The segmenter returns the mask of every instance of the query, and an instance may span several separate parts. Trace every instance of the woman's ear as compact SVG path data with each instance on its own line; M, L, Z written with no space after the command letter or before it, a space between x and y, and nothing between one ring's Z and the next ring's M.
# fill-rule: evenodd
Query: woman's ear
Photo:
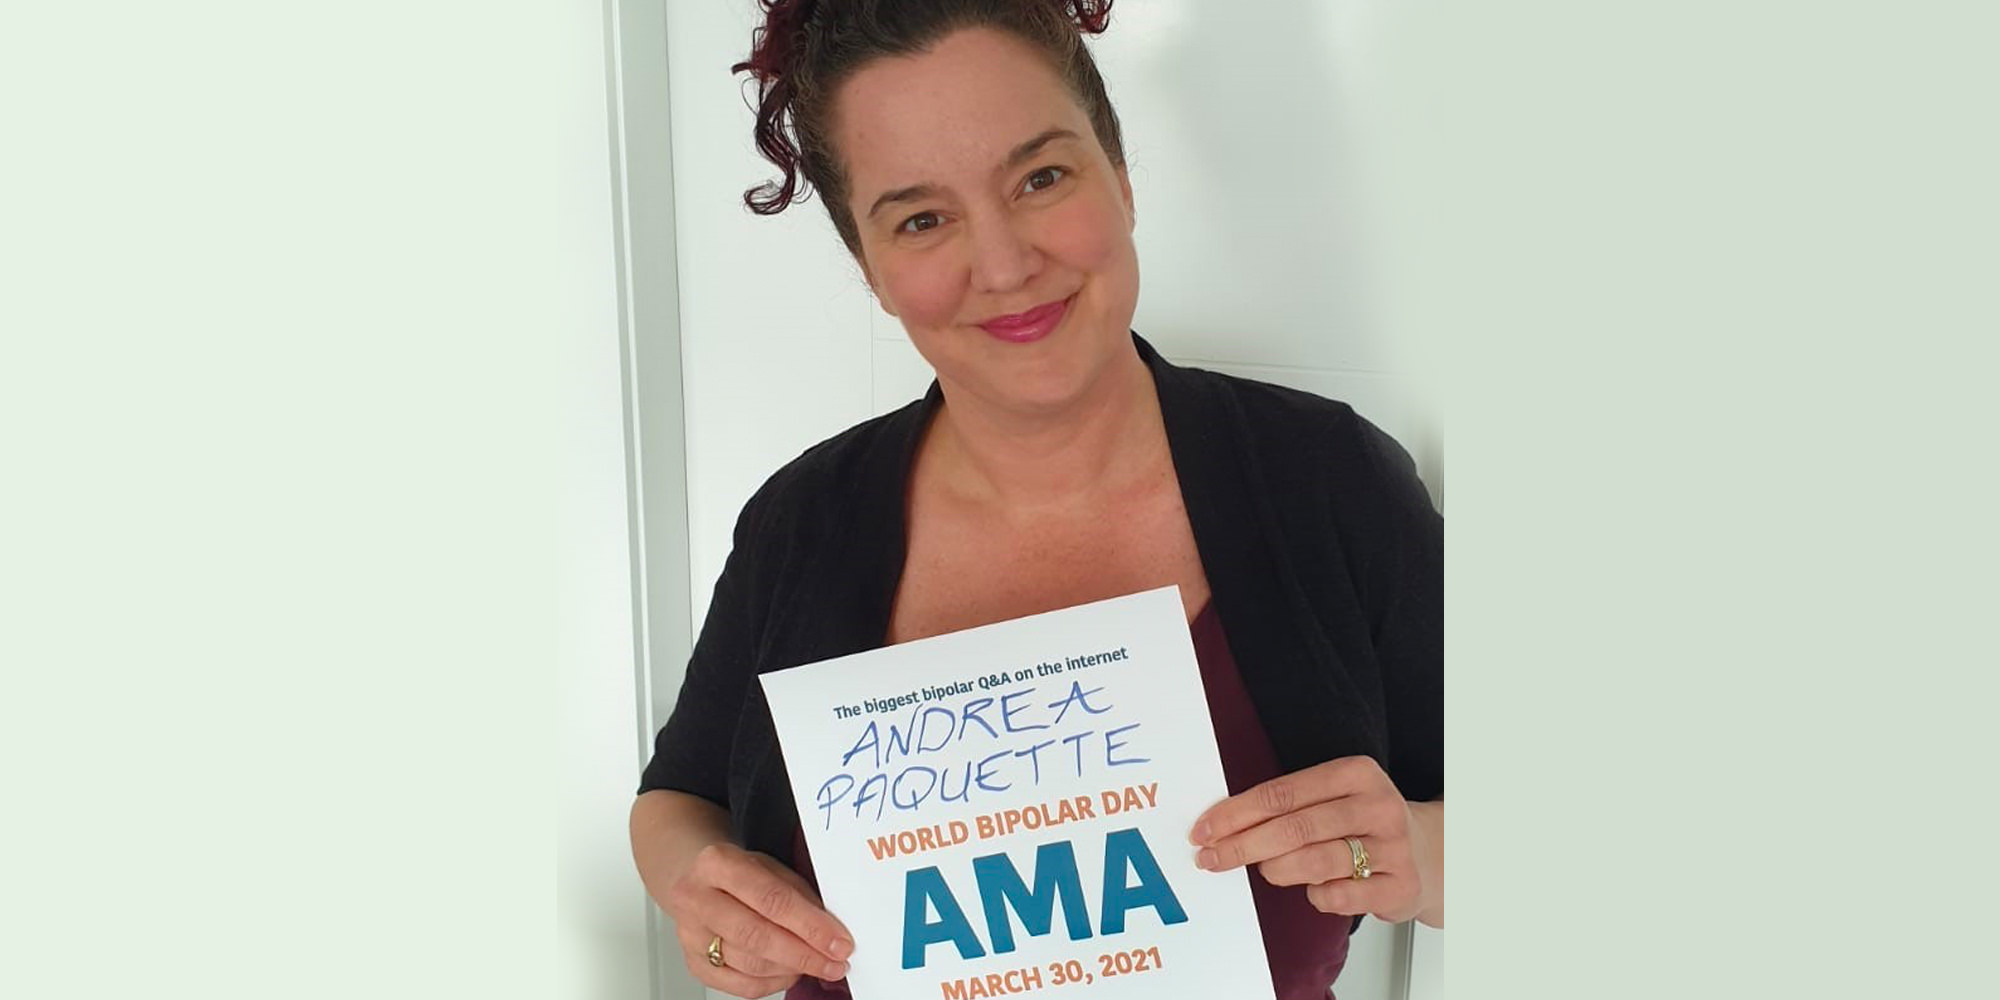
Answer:
M898 316L896 311L881 293L881 289L872 271L866 262L865 255L856 254L855 259L871 292L883 310L892 317Z

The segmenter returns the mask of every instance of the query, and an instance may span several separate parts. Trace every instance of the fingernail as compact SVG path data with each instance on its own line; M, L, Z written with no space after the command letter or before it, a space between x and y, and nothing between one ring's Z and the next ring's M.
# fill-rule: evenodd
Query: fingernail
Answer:
M830 943L829 952L837 959L844 959L851 955L853 950L853 942L846 938L836 938Z
M827 974L823 978L829 980L837 980L846 976L848 969L846 962L837 962L831 963L827 966Z
M1205 843L1209 838L1211 828L1208 820L1202 820L1195 825L1191 834L1191 842L1198 844Z
M1217 852L1209 848L1203 848L1197 855L1196 862L1199 867L1205 870L1215 870L1218 863L1218 857Z

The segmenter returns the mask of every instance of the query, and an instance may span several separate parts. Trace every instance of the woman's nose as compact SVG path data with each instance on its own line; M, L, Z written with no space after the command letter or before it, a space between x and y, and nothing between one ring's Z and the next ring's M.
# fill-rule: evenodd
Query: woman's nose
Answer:
M1030 234L1021 231L1013 219L1000 219L974 225L972 235L972 280L978 291L986 292L1005 292L1017 289L1034 277L1042 265L1042 255Z

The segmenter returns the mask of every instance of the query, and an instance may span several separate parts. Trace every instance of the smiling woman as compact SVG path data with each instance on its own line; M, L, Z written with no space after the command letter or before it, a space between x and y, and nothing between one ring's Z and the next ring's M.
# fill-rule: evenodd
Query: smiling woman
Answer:
M1230 794L1188 832L1207 868L1254 867L1251 882L1277 997L1322 997L1342 966L1355 916L1442 922L1442 525L1402 449L1345 405L1301 392L1171 365L1130 329L1140 295L1135 203L1117 118L1084 38L1107 28L1110 4L1093 0L767 0L746 70L760 86L755 141L782 176L744 194L751 210L772 215L815 190L883 313L895 318L937 379L925 398L831 438L777 472L745 507L673 714L660 732L632 814L633 852L649 891L673 917L687 964L707 985L738 995L838 996L853 939L818 899L756 677L763 672L1171 584L1182 593Z

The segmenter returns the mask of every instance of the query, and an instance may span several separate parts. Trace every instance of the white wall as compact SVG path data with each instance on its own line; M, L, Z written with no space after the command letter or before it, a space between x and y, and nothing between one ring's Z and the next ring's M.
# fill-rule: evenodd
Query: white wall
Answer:
M1253 19L1240 6L1177 0L1118 5L1110 32L1093 46L1123 124L1136 199L1142 291L1134 326L1173 360L1296 386L1350 402L1415 452L1435 493L1441 488L1442 454L1437 415L1396 372L1406 367L1373 301L1365 165L1375 78L1369 59L1383 4L1262 0ZM752 115L729 65L747 53L755 12L748 0L678 0L667 13L686 425L692 619L700 622L739 507L770 472L816 441L920 395L932 376L895 321L877 308L816 200L767 219L744 209L740 193L774 172L750 145ZM1343 1000L1376 1000L1401 993L1408 938L1371 922L1359 937L1340 991ZM660 684L678 684L678 666L662 664Z
M618 341L609 282L596 321L578 324L573 366L562 388L571 420L563 435L563 560L559 584L561 781L559 797L556 916L558 973L562 996L588 1000L620 1000L648 996L650 975L645 896L636 880L625 835L627 812L637 780L639 709L634 633ZM610 206L603 198L603 256L608 269Z
M694 620L699 622L728 550L729 534L741 505L772 471L812 444L870 415L872 406L870 345L872 300L816 201L769 218L751 215L740 200L744 189L771 176L770 165L756 155L743 91L727 67L747 55L755 5L747 0L676 0L667 11L682 335Z
M629 504L626 412L622 390L620 260L627 248L618 240L625 202L614 189L612 109L607 101L608 5L576 4L569 7L568 32L546 43L576 49L574 78L561 110L562 134L573 155L565 183L578 239L570 258L589 262L596 296L573 304L568 316L567 365L559 389L568 423L562 429L562 560L558 585L558 691L561 753L555 922L558 996L580 1000L632 1000L650 995L654 987L647 901L631 862L626 823L645 743L633 572L633 510Z
M0 610L0 772L9 820L0 853L0 996L63 998L541 998L631 1000L648 989L645 907L623 839L638 757L601 5L575 2L113 3L8 5L0 21L0 112L7 152L0 198Z

